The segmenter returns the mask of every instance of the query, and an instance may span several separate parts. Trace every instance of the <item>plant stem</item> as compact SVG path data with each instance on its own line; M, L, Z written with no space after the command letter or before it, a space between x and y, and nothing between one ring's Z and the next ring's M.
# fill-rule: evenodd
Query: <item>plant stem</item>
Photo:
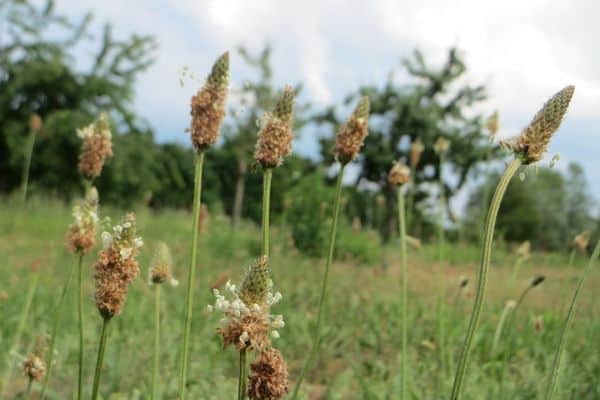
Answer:
M73 266L63 287L55 310L52 331L49 343L49 347L47 353L47 360L46 364L47 368L43 383L42 389L39 397L43 400L47 389L52 370L55 345L58 329L62 314L63 303L71 283L76 267L77 266Z
M571 252L570 254L568 266L569 268L573 266L574 261L576 253L576 249L574 247Z
M586 268L581 275L575 290L563 328L560 343L557 349L548 387L545 398L546 400L550 400L553 396L558 376L561 359L575 312L576 305L578 297L584 282L600 254L600 240L596 245L596 246Z
M29 177L30 168L35 141L36 134L32 130L29 135L26 150L25 157L25 161L22 176L22 203L25 204L27 197L27 193Z
M337 178L336 189L335 207L334 211L333 220L331 226L329 241L329 248L319 302L316 327L314 333L312 345L307 358L303 366L299 377L294 389L291 399L295 400L299 393L300 388L308 367L315 355L320 344L320 332L325 301L326 297L330 267L332 263L334 254L337 226L340 208L343 176L346 164L342 164L339 174Z
M110 322L110 318L104 318L102 328L100 341L95 371L93 386L92 395L91 399L95 400L97 399L100 380L105 350L107 338L109 322Z
M84 328L83 305L84 294L83 291L83 262L82 264L83 255L80 251L78 254L78 313L79 335L79 343L78 366L78 384L77 399L81 400L83 391L83 365L84 343Z
M407 324L408 326L407 310L408 296L407 298L408 286L407 259L406 236L405 215L404 194L401 187L398 187L397 193L399 222L401 259L401 266L402 270L401 274L402 278L402 324L401 375L401 395L400 399L407 399L407 373L408 369L407 340Z
M476 295L472 313L462 350L453 385L451 396L450 400L458 400L464 379L469 356L474 335L479 321L481 309L484 298L491 256L495 225L497 216L501 202L510 181L522 163L520 159L516 158L507 167L497 186L489 208L485 227L484 246L483 246L478 278Z
M518 257L514 264L510 279L511 287L518 275L523 261L523 259L522 257Z
M507 303L504 307L496 328L493 340L491 351L491 355L494 355L498 346L501 335L507 318L511 309L511 308Z
M202 152L196 155L195 164L195 176L193 206L193 218L192 247L190 267L188 273L187 290L184 325L184 338L183 342L181 364L180 369L178 398L181 400L185 399L185 394L187 375L189 345L190 339L193 305L193 288L195 272L197 260L197 251L199 216L201 200L202 177L204 157L204 153Z
M270 198L271 188L272 174L272 170L273 169L269 168L264 171L263 182L263 191L262 214L262 254L268 257L270 253L269 248L269 230Z
M247 363L246 358L247 353L245 348L239 351L239 367L238 390L238 400L242 400L246 398L246 367Z
M159 374L160 352L160 310L161 284L155 284L155 319L154 352L154 364L153 368L152 389L152 400L158 400L158 378Z
M26 391L25 398L30 399L31 399L32 393L32 389L33 379L29 379Z
M444 218L445 196L444 190L443 171L443 167L444 159L443 154L440 154L439 179L439 187L440 191L439 200L440 211L439 209L438 232L439 251L438 258L438 262L441 264L444 260L445 235L444 232Z
M16 329L12 345L6 357L8 357L17 352L20 344L22 334L23 334L31 307L37 288L40 273L38 268L38 270L32 272L31 278L24 305ZM14 363L8 363L8 358L7 360L8 366L3 376L2 383L0 390L0 398L3 398L8 382L11 378L13 369L12 367Z

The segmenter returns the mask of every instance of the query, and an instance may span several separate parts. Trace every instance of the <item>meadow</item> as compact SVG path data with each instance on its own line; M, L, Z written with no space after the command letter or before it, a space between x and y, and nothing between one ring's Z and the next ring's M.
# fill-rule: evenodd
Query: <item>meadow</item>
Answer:
M516 256L515 245L496 240L480 327L475 336L470 368L466 380L463 399L534 399L543 397L567 309L581 270L588 260L578 254L572 268L567 268L568 254L534 252L512 280ZM373 232L341 229L338 235L339 249L356 241L370 243L367 257L338 256L332 267L322 343L314 367L309 370L300 397L307 399L395 399L400 388L400 265L397 239L382 248ZM76 267L73 255L65 248L65 233L72 219L70 207L49 199L31 198L23 211L19 203L4 199L0 205L1 236L0 305L2 357L0 376L5 376L7 368L12 368L6 399L20 398L28 383L19 365L39 338L48 335L61 288L71 270ZM177 399L177 374L182 336L180 324L184 309L185 276L191 244L192 213L182 211L153 211L139 206L137 213L139 232L146 243L140 254L141 276L131 287L123 312L113 323L100 390L103 399L148 399L152 373L154 296L147 279L152 250L158 241L164 241L172 248L175 277L184 284L163 289L159 392L163 399ZM440 265L436 243L408 251L409 290L408 299L408 395L415 399L446 399L452 387L454 372L469 318L480 251L476 245L453 243L446 245L445 262ZM247 221L232 232L228 218L214 209L200 234L191 342L188 393L190 399L231 399L237 387L237 358L235 352L223 351L221 339L216 333L219 316L205 310L215 300L211 288L223 287L228 279L239 284L247 267L260 252L260 228ZM284 297L275 307L287 320L276 343L288 362L292 386L309 350L325 260L298 254L283 221L274 220L271 229L271 271L276 287ZM600 276L595 272L585 283L563 358L556 399L600 399L600 355L596 348L600 341L600 305L593 293L600 284ZM73 381L77 374L78 340L76 305L76 287L73 282L68 293L56 346L55 363L47 395L48 399L70 399L75 393ZM92 270L97 250L85 256L84 398L89 397L101 320L94 305ZM508 300L516 300L534 276L543 275L547 280L530 290L512 319L508 317L496 351L491 351L498 322ZM39 268L40 279L17 353L8 354L33 275L32 266ZM102 206L101 216L118 220L124 211ZM439 299L443 302L444 341L440 347ZM461 289L462 276L470 281Z

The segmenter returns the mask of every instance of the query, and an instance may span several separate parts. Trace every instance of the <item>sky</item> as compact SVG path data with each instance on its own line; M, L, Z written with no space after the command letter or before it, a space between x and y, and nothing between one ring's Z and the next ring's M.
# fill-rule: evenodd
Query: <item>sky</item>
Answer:
M340 103L344 96L365 84L382 84L394 68L417 47L431 65L438 65L443 61L449 47L458 46L468 67L467 81L474 84L485 83L490 97L483 106L486 111L499 110L502 136L509 136L519 132L548 97L568 84L575 84L576 91L568 116L552 144L546 164L555 152L560 154L559 168L565 169L569 161L577 161L585 167L593 196L600 199L600 53L598 49L600 0L505 0L500 2L483 0L369 0L305 0L301 1L267 0L56 0L59 12L75 17L92 10L98 22L112 21L117 35L125 36L133 32L154 35L159 43L156 63L142 75L136 86L135 108L153 126L160 141L188 141L184 131L189 123L189 99L198 86L188 81L183 87L179 84L182 68L187 67L199 76L206 74L215 58L225 50L232 50L231 71L233 83L240 85L252 76L234 51L240 43L256 53L268 42L273 46L272 62L276 85L303 82L305 86L304 96L317 108ZM317 155L317 137L304 134L293 145L296 152L310 156ZM84 57L93 54L93 48L80 50Z

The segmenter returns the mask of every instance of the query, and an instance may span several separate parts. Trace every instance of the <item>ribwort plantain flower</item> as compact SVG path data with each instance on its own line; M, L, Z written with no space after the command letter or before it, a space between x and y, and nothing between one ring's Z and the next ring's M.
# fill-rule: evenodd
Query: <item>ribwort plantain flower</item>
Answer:
M588 231L583 231L574 237L572 244L575 249L584 254L589 244L590 238L590 232Z
M487 119L486 126L491 140L492 139L493 140L497 133L499 129L499 115L497 111L496 111Z
M225 52L215 62L205 84L191 100L191 140L194 147L198 153L202 152L215 144L218 138L221 124L225 114L225 105L228 92L229 76L229 53Z
M419 163L422 154L424 150L424 146L423 143L420 138L417 138L416 140L412 142L410 149L410 166L413 171L414 171Z
M88 191L84 200L78 204L74 206L72 215L75 221L70 225L67 235L67 245L70 250L76 253L82 254L86 254L96 245L96 229L98 222L98 193L95 187L91 187Z
M106 113L102 113L98 119L91 124L83 128L77 130L77 134L83 141L79 157L79 162L78 167L83 176L88 180L92 180L100 175L106 159L112 157L112 135L110 130Z
M173 263L170 250L167 244L163 242L159 242L157 246L156 251L152 260L149 277L150 284L157 284L168 283L172 286L178 286L179 282L174 278L172 273Z
M274 108L272 114L265 114L259 133L254 155L255 160L264 168L273 168L282 164L284 158L291 153L293 136L292 127L295 91L291 86L286 86L283 91Z
M354 111L346 122L340 129L335 138L335 155L338 161L344 165L355 159L363 145L368 132L368 122L370 106L369 98L365 96L359 102Z
M439 137L436 141L434 145L434 149L435 153L441 156L441 155L445 155L448 151L450 147L450 142L446 139L442 137Z
M388 174L388 181L390 185L395 186L402 186L410 181L410 170L407 166L400 162L395 162L390 170Z
M282 296L279 292L273 292L272 283L269 274L267 257L263 256L250 266L242 283L238 289L231 281L226 283L226 296L221 294L217 288L213 290L216 300L214 306L209 306L209 312L214 309L223 313L224 317L221 321L221 327L217 330L223 340L224 348L232 344L238 351L245 350L265 350L270 344L270 338L278 338L280 333L276 330L285 326L282 315L270 315L270 308L281 300Z
M139 267L136 257L143 242L137 235L136 219L134 214L130 213L125 216L121 224L114 226L111 233L103 232L102 237L104 247L95 266L95 272L94 277L96 281L95 301L98 310L105 320L111 318L120 313L124 304L129 286L139 274Z
M43 125L42 119L41 118L38 114L34 113L30 118L29 123L30 132L34 133L36 135L40 133Z
M283 398L288 392L288 374L287 365L281 353L276 349L271 347L263 351L261 351L256 359L251 365L251 373L248 380L248 389L247 393L250 400L278 400Z
M41 381L45 375L46 371L46 364L40 356L36 354L31 354L23 361L22 366L23 372L27 378L31 381Z
M521 158L524 164L530 164L539 161L547 150L551 138L561 125L563 118L566 113L573 95L575 86L567 86L550 98L536 114L527 127L516 137L500 143Z

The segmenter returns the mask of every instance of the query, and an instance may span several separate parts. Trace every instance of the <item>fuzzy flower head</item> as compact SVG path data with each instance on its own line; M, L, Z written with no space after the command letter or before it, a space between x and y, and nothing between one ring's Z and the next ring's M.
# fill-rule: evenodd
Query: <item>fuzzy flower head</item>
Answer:
M214 64L210 73L208 76L204 85L191 100L191 125L190 130L192 143L197 152L201 152L207 149L216 143L219 135L220 126L225 115L225 105L228 92L229 78L229 53L227 52L219 57Z
M395 186L402 186L410 181L410 171L409 167L404 164L400 162L395 162L390 170L388 174L388 181L390 185Z
M233 345L237 350L250 349L265 349L270 343L270 338L279 338L278 329L285 327L283 316L270 314L270 308L281 300L281 293L272 291L272 282L269 277L268 268L268 261L265 255L250 266L242 283L239 288L230 282L226 282L226 294L221 294L218 289L213 289L216 299L214 306L209 306L209 310L214 310L222 312L224 316L221 321L221 325L218 331L223 340L224 346Z
M112 157L112 137L106 113L102 113L98 119L91 124L83 128L77 130L77 136L83 140L83 142L79 156L79 170L86 179L92 180L100 175L106 159Z
M522 159L524 164L530 164L541 160L548 147L550 141L553 135L559 128L568 108L574 92L574 86L567 86L549 99L544 105L541 110L536 113L533 119L527 127L517 137L502 142L503 146L509 149Z
M499 129L499 114L496 110L487 120L486 125L488 131L491 139L493 139L496 135Z
M172 286L178 286L178 281L172 276L172 269L173 263L171 254L168 245L163 242L159 242L157 246L156 251L152 260L151 264L149 280L150 284L161 284L167 282Z
M345 164L355 159L363 145L368 132L368 122L370 107L369 97L365 96L359 102L352 114L338 132L335 139L335 156L340 163Z
M288 374L287 365L281 353L276 348L271 348L261 351L256 359L251 365L251 373L248 380L247 396L252 400L276 400L283 399L288 392Z
M36 354L31 354L23 361L22 365L22 369L25 376L31 381L41 381L46 373L46 364L42 357Z
M531 246L530 241L526 240L518 247L516 252L519 258L525 260L529 258L530 258L531 248Z
M410 166L413 171L414 171L419 163L422 154L424 150L424 146L422 141L419 137L416 140L412 142L410 149Z
M449 150L450 146L450 142L446 139L442 137L439 137L436 141L434 145L434 149L435 153L441 156L445 155Z
M254 155L255 160L264 168L273 168L282 164L284 158L291 153L293 136L292 127L295 91L291 86L286 86L276 104L272 113L264 116L261 128L259 132Z
M37 114L36 113L32 114L30 118L29 123L30 132L34 133L35 134L39 134L42 128L43 124L41 117Z
M104 247L95 266L96 291L95 296L96 305L100 313L106 320L120 313L124 304L129 286L139 273L139 267L136 257L143 243L142 239L137 236L137 229L135 215L131 213L125 216L121 224L114 226L111 233L104 232L102 236Z
M86 254L96 245L96 229L99 221L98 214L98 193L95 187L91 187L88 191L84 200L74 206L72 215L75 221L70 225L67 235L67 244L69 249L75 253Z
M576 249L582 253L586 253L585 252L588 246L590 239L590 232L588 231L584 231L575 236L573 240L572 244Z

